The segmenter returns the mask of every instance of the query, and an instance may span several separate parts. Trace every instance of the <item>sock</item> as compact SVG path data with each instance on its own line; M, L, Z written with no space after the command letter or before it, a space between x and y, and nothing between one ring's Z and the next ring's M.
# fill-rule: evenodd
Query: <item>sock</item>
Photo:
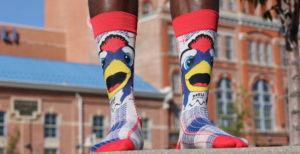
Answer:
M178 17L173 20L173 24L178 45L180 52L180 64L182 76L181 75L182 80L183 102L181 116L180 115L181 126L179 140L177 148L181 149L190 148L218 148L241 147L247 147L248 145L246 140L231 135L218 128L210 122L207 108L207 104L209 87L213 65L214 45L218 22L218 13L212 10L200 10L198 11L192 12Z
M137 17L129 13L118 11L113 11L100 14L92 18L91 22L96 40L97 41L101 65L103 72L110 104L111 114L110 130L108 135L103 140L103 141L97 144L92 147L92 152L122 151L139 149L143 149L143 140L141 130L141 121L136 110L133 93L133 85L135 44L137 24Z

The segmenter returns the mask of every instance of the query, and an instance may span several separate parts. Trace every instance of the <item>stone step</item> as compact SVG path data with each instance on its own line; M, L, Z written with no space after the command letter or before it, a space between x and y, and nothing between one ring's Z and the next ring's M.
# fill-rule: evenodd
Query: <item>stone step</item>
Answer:
M108 154L300 154L300 146L280 146L276 147L260 147L240 148L236 148L216 149L196 149L172 150L139 150L135 151L115 152L111 152Z

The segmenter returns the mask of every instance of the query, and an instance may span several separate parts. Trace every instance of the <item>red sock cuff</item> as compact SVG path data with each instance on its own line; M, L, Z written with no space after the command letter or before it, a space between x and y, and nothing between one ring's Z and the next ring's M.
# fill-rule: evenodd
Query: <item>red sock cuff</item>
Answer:
M107 12L99 14L91 19L90 21L92 25L94 33L95 38L99 35L106 32L111 31L115 31L119 30L131 32L136 34L137 28L137 17L134 15L126 12L118 11L114 11L110 12Z
M210 30L217 31L218 21L219 16L217 12L213 10L208 9L204 9L192 12L191 12L177 17L172 21L176 37L186 34L201 30Z

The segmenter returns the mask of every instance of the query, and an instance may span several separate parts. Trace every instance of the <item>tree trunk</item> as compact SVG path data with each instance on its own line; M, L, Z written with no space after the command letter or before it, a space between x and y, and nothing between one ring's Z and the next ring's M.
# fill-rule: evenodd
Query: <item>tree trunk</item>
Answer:
M280 16L281 22L285 37L286 43L287 54L288 62L288 90L289 112L289 127L290 145L300 145L300 65L298 41L299 16L299 0L287 1L281 0L280 9L281 7Z
M300 73L299 58L298 45L296 49L287 53L289 63L288 70L288 86L289 116L289 127L290 145L300 145L300 91L299 87L300 83Z

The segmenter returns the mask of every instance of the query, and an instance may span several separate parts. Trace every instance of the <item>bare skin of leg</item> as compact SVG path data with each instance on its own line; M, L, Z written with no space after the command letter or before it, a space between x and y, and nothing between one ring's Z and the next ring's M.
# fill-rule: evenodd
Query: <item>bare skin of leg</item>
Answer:
M133 14L137 16L138 14L138 0L88 0L89 11L90 15L91 18L99 14L104 12L115 11L121 11Z
M217 13L219 10L219 0L170 0L171 7L171 11L172 19L174 19L179 16L191 12L203 9L211 9L216 11Z

